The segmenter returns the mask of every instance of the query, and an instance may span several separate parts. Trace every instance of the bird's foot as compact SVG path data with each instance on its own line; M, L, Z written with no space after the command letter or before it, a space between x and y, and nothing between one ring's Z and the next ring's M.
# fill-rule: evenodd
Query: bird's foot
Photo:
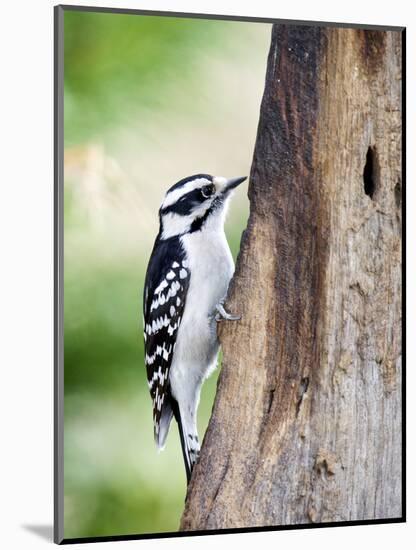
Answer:
M227 312L224 307L224 302L222 301L217 304L216 308L217 314L215 315L215 319L218 323L219 322L223 320L236 321L241 319L241 316L237 315L234 315Z

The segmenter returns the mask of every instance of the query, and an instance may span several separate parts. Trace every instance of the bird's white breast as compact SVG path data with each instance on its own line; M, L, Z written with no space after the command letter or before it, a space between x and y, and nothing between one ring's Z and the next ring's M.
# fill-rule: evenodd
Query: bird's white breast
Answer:
M197 232L185 235L182 239L190 269L191 276L183 322L187 320L185 317L197 322L205 317L213 315L216 304L224 298L234 270L233 259L225 236L224 231L212 231L211 233Z
M215 310L216 305L225 297L234 269L234 262L223 229L218 227L188 234L181 237L190 271L190 281L183 315L178 332L171 371L171 377L172 389L185 381L188 388L201 383L215 365L218 351L218 343L216 331Z

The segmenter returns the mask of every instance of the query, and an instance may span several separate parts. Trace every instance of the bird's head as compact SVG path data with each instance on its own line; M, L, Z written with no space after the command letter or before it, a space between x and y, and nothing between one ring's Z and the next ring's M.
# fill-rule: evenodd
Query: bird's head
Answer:
M164 239L209 228L216 229L223 227L228 202L233 190L247 178L245 177L227 178L202 174L198 174L193 176L183 179L171 187L166 194L159 211L160 223L160 238Z

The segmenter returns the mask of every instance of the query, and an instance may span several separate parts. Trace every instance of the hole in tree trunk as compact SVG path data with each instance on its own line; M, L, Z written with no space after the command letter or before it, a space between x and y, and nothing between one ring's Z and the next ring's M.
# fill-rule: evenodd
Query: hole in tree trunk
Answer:
M401 183L399 182L397 182L395 186L394 191L396 207L399 209L401 206L402 192Z
M369 146L366 157L366 162L363 173L364 189L365 193L372 199L376 188L375 175L375 152L373 148Z

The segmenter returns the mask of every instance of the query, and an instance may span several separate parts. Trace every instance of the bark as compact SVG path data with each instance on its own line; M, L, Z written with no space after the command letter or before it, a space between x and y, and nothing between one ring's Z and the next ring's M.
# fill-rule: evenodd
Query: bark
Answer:
M401 398L401 32L274 25L249 188L250 212L226 308L243 316L239 323L224 322L218 327L224 358L213 413L189 488L181 526L182 531L389 518L402 516Z

